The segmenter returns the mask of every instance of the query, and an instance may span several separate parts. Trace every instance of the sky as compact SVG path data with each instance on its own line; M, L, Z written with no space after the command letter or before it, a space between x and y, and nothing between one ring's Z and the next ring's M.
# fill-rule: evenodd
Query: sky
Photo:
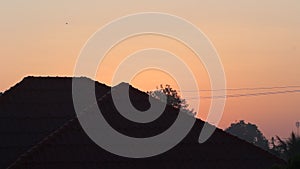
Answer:
M227 0L213 0L209 1L189 0L185 1L171 0L160 1L156 0L150 1L94 1L65 0L41 1L33 0L21 1L11 0L0 2L0 54L1 60L0 65L1 69L0 76L0 91L5 91L28 75L43 76L72 76L78 55L86 42L93 33L106 24L113 20L123 16L140 12L162 12L178 16L187 20L198 27L208 37L215 47L223 64L227 82L227 88L257 87L300 85L299 71L300 59L300 0L266 0L262 1L248 0L241 1ZM292 130L296 131L295 122L300 119L300 93L294 93L253 97L228 98L226 104L224 113L219 125L223 130L233 122L243 119L247 121L258 125L259 129L269 138L276 135L286 138ZM193 53L179 43L169 38L148 35L130 38L114 47L108 54L106 58L99 67L96 80L111 85L111 74L122 58L137 50L149 47L157 47L172 51L188 62L196 76L200 89L210 89L209 78L205 69L201 63L192 59ZM144 91L152 90L160 84L170 84L176 88L176 80L159 70L148 70L140 73L132 79L131 84ZM198 117L205 119L209 104L209 100L201 100L201 104ZM199 100L188 100L192 105ZM187 97L193 96L190 93Z

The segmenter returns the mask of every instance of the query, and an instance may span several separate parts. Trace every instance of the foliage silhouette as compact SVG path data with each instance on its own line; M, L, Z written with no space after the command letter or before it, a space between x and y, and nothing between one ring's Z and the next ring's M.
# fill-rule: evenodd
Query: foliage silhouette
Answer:
M265 150L269 150L268 141L262 133L255 124L247 123L246 124L244 120L240 120L240 121L236 123L232 123L230 127L225 130L227 132L242 139L259 147Z
M175 108L180 109L185 112L193 115L197 115L196 114L194 111L194 109L188 109L189 105L186 100L181 98L177 91L171 87L171 85L166 84L164 87L161 83L160 87L157 87L157 89L153 91L149 91L147 92L150 96L165 102ZM165 99L162 98L167 98Z
M280 138L281 137L276 136L276 141L273 137L271 143L272 147L271 149L273 153L281 157L286 160L290 160L297 156L300 156L300 137L295 135L295 134L296 133L292 132L289 138L285 141Z

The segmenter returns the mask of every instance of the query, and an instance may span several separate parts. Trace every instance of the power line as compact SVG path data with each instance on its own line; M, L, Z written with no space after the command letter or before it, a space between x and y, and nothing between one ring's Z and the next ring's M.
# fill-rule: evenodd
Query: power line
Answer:
M284 94L287 93L300 93L300 90L287 90L283 91L274 91L266 92L250 93L234 94L225 95L215 96L194 97L186 98L187 100L198 99L215 99L228 98L245 97L261 96L266 95Z
M186 93L191 92L204 92L221 91L239 91L252 90L250 91L257 90L262 90L279 89L296 88L300 88L300 85L291 85L287 86L279 86L263 87L259 87L249 88L251 87L245 88L235 88L221 89L207 90L209 89L195 90L180 90L178 91L183 93L186 92Z

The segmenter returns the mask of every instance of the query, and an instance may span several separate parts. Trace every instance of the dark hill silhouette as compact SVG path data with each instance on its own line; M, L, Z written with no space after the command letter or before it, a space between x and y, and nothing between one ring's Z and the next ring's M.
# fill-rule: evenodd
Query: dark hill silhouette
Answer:
M83 131L75 115L72 103L71 88L71 78L42 78L28 77L5 93L0 99L0 104L1 134L5 141L0 140L1 144L1 164L4 169L9 163L11 169L41 169L68 168L72 169L125 168L178 168L233 169L261 169L270 167L274 164L280 164L285 162L261 149L222 131L221 129L217 129L211 138L203 144L198 143L199 134L203 126L204 122L198 119L190 132L184 140L171 150L158 156L142 159L132 159L122 157L109 153L96 145ZM155 135L162 132L172 125L178 114L178 110L172 107L168 106L159 118L149 123L135 123L126 119L118 113L113 103L111 94L108 92L110 88L102 84L96 83L96 96L103 99L98 101L98 105L107 121L118 131L127 135L135 137L147 137ZM148 101L148 95L132 87L125 83L122 83L113 88L116 90L125 86L130 88L130 98L133 104L137 109L146 110L150 105ZM90 81L91 80L82 77L82 80Z

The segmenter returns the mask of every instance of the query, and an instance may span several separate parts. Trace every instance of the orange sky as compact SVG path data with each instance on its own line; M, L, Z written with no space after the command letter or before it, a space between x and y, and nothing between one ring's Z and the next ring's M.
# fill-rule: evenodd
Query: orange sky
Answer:
M196 25L210 38L220 55L226 75L228 88L272 86L300 85L299 71L300 59L300 0L266 0L262 2L250 1L217 1L201 2L197 0L189 1L160 1L156 0L150 1L112 1L104 3L100 1L91 1L87 2L66 0L45 2L29 0L24 2L16 1L8 1L0 2L0 43L1 69L0 76L1 80L0 91L6 90L27 75L35 75L72 76L75 64L80 50L91 35L102 26L112 20L122 16L139 12L164 12L176 15L186 19ZM294 124L296 120L300 120L300 94L283 94L266 96L228 99L220 127L224 128L236 120L244 119L257 124L266 136L280 135L285 138L291 130L295 130ZM165 39L161 37L144 37L131 38L115 48L118 50L112 50L108 55L121 58L138 49L153 46L171 50L190 63L193 69L194 60L190 60L192 53L171 39ZM174 83L167 75L157 71L139 73L133 81L133 85L143 90L151 90L161 83ZM201 68L196 74L200 88L205 89L209 88L208 78L205 69ZM204 100L200 117L204 118L208 103ZM98 79L103 82L108 83L110 77L100 76L100 69ZM149 77L159 77L160 80L149 80ZM108 59L107 63L113 65L117 63ZM156 44L157 38L161 42Z

